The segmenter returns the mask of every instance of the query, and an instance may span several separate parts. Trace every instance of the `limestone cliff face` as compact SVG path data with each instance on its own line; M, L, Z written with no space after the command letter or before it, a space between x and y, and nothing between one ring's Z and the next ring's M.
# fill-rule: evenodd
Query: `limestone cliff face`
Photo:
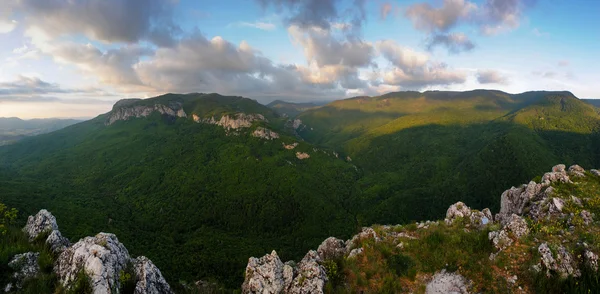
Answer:
M218 121L214 117L206 118L201 118L194 114L193 117L194 121L198 123L205 123L217 125L221 126L227 130L236 130L242 128L246 128L251 127L253 122L260 121L269 122L264 116L260 114L255 114L237 113L232 115L223 115Z
M146 105L134 105L141 99L125 99L118 102L114 105L113 110L109 113L105 123L105 125L110 125L118 121L127 120L134 118L146 117L154 112L158 112L164 115L175 117L187 117L187 116L180 102L171 102L167 105L162 104Z

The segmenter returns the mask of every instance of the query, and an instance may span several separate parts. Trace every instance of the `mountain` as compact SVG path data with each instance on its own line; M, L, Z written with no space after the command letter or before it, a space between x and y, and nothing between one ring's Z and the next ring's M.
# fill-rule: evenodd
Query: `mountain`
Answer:
M0 148L0 201L21 211L19 222L43 208L50 210L61 222L61 232L72 241L102 231L116 234L132 255L145 255L153 261L176 291L182 286L178 281L217 284L230 289L240 288L248 256L258 256L275 249L282 258L298 260L328 236L348 238L362 227L377 224L405 224L420 220L441 218L451 204L462 201L474 209L501 210L498 196L508 187L525 182L560 162L600 167L599 113L596 108L583 102L568 92L533 92L510 94L498 91L477 90L466 92L431 91L427 92L398 92L376 97L355 97L307 110L290 119L251 99L213 94L168 94L148 99L129 99L118 101L110 112L52 133L37 136Z
M280 115L292 118L303 112L307 110L317 108L327 103L310 102L308 103L296 103L283 101L279 100L276 100L266 105Z
M132 254L148 256L162 271L168 281L176 288L179 281L216 281L228 287L237 288L243 277L243 268L248 258L276 245L285 257L295 258L329 234L351 235L357 226L347 202L353 193L353 182L360 176L354 166L336 157L329 151L298 140L286 131L285 120L267 107L247 98L222 96L214 94L167 95L141 100L130 99L117 102L111 112L53 133L41 135L0 148L0 201L17 208L25 215L31 215L43 208L52 211L61 222L61 232L73 241L100 231L115 233Z
M600 107L600 99L582 99L582 101L583 101L594 106L599 107Z
M466 92L430 91L426 92L398 92L376 97L362 97L336 101L320 108L306 111L297 117L298 134L308 142L331 148L348 157L365 172L357 184L362 192L358 206L364 208L357 217L363 226L378 223L401 223L439 217L452 202L463 201L479 209L489 207L493 210L499 209L496 197L507 187L531 178L559 162L572 163L578 162L587 166L600 166L600 139L597 132L600 125L598 109L581 101L568 92L529 92L515 95L497 91L478 90Z
M0 145L3 145L15 142L26 137L55 131L76 123L80 122L80 120L68 119L38 119L24 120L12 117L14 118L0 118Z
M242 293L516 293L596 293L600 286L600 273L599 269L600 239L600 196L597 191L600 184L600 171L592 169L588 172L578 165L573 165L567 170L565 165L558 165L538 179L539 183L533 181L504 191L499 199L501 210L494 216L489 209L473 210L461 201L447 208L445 219L398 225L377 225L364 228L347 241L331 236L305 255L299 263L289 262L283 263L275 250L261 258L249 258Z

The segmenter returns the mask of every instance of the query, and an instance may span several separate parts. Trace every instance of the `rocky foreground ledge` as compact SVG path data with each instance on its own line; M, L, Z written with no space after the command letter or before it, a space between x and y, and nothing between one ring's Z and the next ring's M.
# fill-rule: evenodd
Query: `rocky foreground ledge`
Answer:
M573 287L579 287L583 272L594 277L598 283L598 259L600 231L593 212L600 210L600 171L594 170L586 171L578 165L573 165L567 170L565 165L557 165L542 177L539 183L532 181L519 187L513 187L501 194L501 210L494 217L489 209L475 210L460 202L449 207L444 221L425 222L403 226L375 226L366 228L346 242L330 236L315 250L310 250L298 265L292 261L282 262L275 251L260 258L251 257L248 262L242 287L242 293L323 293L329 288L343 291L373 293L385 288L394 292L427 293L472 293L491 292L532 293L539 292L534 284L541 277L558 293L562 293L560 281L573 281ZM462 250L459 246L470 247L464 240L482 240L476 236L483 236L484 240L473 252L481 255L479 259L462 260L455 261L455 267L446 263L432 271L430 265L443 260L454 260L451 255ZM432 253L424 251L418 247L430 248L436 242L436 238L440 239L438 250L449 250L436 260L431 257ZM350 269L340 275L339 265L345 265ZM478 264L472 269L466 269L473 263ZM389 268L388 273L381 268ZM359 282L347 281L351 278Z
M143 256L132 258L123 244L119 242L114 234L100 233L92 237L86 237L73 244L61 235L55 218L49 211L42 209L34 216L29 216L27 223L23 229L31 242L43 239L56 257L53 270L64 289L71 290L83 275L89 279L92 293L99 294L118 293L122 282L131 268L134 277L128 277L136 282L134 293L141 294L173 293L157 267L147 258ZM40 270L38 263L39 252L29 252L15 256L9 265L14 270L13 281L4 287L6 293L17 292L25 280L34 278L39 274Z

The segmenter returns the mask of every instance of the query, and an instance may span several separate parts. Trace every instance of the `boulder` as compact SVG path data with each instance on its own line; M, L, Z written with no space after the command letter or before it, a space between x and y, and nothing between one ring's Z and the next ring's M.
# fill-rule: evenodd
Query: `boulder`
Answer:
M595 169L591 169L590 171L592 174L596 176L600 176L600 171L599 171Z
M499 221L504 224L512 214L522 215L526 206L532 202L536 200L536 196L539 195L544 185L540 184L530 181L527 185L523 185L518 188L513 187L505 191L501 196L501 208L499 213L496 218L496 221Z
M584 256L584 264L589 268L594 271L598 271L598 255L594 254L592 251L586 250L585 249Z
M33 241L47 234L48 234L45 241L50 247L53 252L58 254L63 251L66 247L70 246L70 242L64 237L62 235L58 229L56 219L49 211L42 209L34 216L29 216L27 223L23 230L27 235L30 241Z
M268 294L281 293L288 289L291 283L291 279L285 277L284 272L284 266L291 267L288 265L284 265L281 261L274 249L271 254L268 254L260 258L256 258L252 257L249 259L245 274L245 280L242 286L242 293L261 293ZM287 275L289 275L289 269L287 269Z
M461 294L465 294L469 293L470 283L468 280L461 275L457 273L450 273L445 271L447 270L442 270L434 275L432 280L426 285L425 294L439 294L444 293Z
M585 171L581 166L577 165L573 165L568 168L568 173L570 176L579 177L585 177Z
M351 250L347 258L349 259L354 258L359 255L363 253L364 249L362 247L360 248L356 248Z
M379 241L379 238L376 232L370 227L363 227L361 232L359 234L355 235L354 235L352 239L346 241L346 252L350 252L350 251L358 246L361 240L369 238L376 240L374 241Z
M529 234L529 229L526 221L521 217L515 214L512 214L506 225L506 226L502 229L507 231L508 232L512 233L515 238L519 239Z
M573 258L571 254L567 250L564 246L559 246L556 259L557 263L557 271L560 273L561 277L575 276L576 277L580 276L580 273L576 266Z
M447 211L445 220L446 224L450 225L451 224L457 219L463 218L470 217L472 212L470 208L462 202L457 202L449 207Z
M289 292L293 294L307 294L311 293L318 294L324 293L325 284L327 283L327 275L323 266L319 264L321 261L316 251L312 250L309 251L298 265L298 274L294 279Z
M484 227L491 222L493 222L493 217L490 210L487 208L481 211L473 210L470 217L470 223L475 226L479 228L483 228Z
M541 263L542 267L546 269L547 276L550 276L550 271L555 270L556 270L557 267L556 262L549 247L547 243L543 243L538 247L538 251L540 255Z
M488 237L490 241L492 241L493 244L496 249L501 250L502 250L512 245L513 241L505 230L501 230L499 231L493 231L488 233Z
M26 252L28 253L19 254L15 255L8 265L12 269L15 271L12 277L14 279L14 283L15 284L11 283L6 286L10 291L15 286L18 290L22 287L24 282L28 279L33 278L39 273L40 269L38 263L39 253L35 252Z
M61 284L68 289L73 285L79 273L83 271L90 279L92 288L94 293L111 293L111 289L118 289L120 286L119 276L121 272L126 269L127 265L130 261L129 253L122 243L120 243L114 234L100 233L93 237L87 237L82 239L61 253L55 265L54 270Z
M343 240L333 237L329 237L318 246L317 252L321 260L325 260L336 259L344 256L345 252L346 254L345 244Z
M161 273L159 269L153 264L151 260L143 256L141 256L133 260L133 265L137 282L135 289L134 294L168 294L173 293L169 285L164 278Z
M581 219L582 217L583 222L585 225L589 225L593 223L593 218L590 212L586 210L582 210L580 213Z

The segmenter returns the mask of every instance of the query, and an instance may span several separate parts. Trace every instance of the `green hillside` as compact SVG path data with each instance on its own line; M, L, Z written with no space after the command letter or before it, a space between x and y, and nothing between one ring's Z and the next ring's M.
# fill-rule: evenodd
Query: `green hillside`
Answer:
M600 141L597 132L600 119L597 109L579 100L568 92L530 92L514 95L496 91L477 90L468 92L398 92L376 97L365 97L337 101L318 109L310 110L299 115L305 126L299 129L300 135L309 142L326 146L351 157L356 165L363 168L365 175L358 183L362 192L358 206L366 208L359 213L361 224L406 222L413 220L438 218L449 204L461 200L478 208L487 207L499 209L497 199L506 186L515 185L540 173L558 162L572 163L576 162L595 167L599 162Z
M0 117L0 146L3 145L13 143L26 137L50 132L61 129L70 125L80 122L79 120L69 119L37 119L23 120L15 117L7 118Z
M317 108L321 106L326 103L316 103L312 102L304 103L296 103L283 101L279 100L275 100L268 104L266 106L272 109L277 113L283 116L292 118L305 111L312 109Z
M253 137L249 134L258 124L279 130L280 118L268 108L250 99L212 94L174 95L170 94L153 99L124 101L115 108L182 102L188 117L175 119L155 112L148 117L118 122L105 126L107 114L51 134L38 136L0 149L0 201L18 208L25 217L42 208L50 209L60 220L62 233L72 240L101 231L115 233L133 254L146 255L156 263L173 286L180 281L215 280L235 289L240 284L248 257L275 247L291 258L296 258L330 234L352 234L356 227L353 215L346 209L357 173L353 166L321 151L315 152L310 144L301 142L294 150L286 150L281 143L290 144L297 140L280 132L280 139L268 140ZM204 117L217 116L238 112L263 114L270 122L257 122L250 128L236 134L228 133L221 126L193 122L191 113ZM295 152L306 152L312 157L302 160L296 158Z

